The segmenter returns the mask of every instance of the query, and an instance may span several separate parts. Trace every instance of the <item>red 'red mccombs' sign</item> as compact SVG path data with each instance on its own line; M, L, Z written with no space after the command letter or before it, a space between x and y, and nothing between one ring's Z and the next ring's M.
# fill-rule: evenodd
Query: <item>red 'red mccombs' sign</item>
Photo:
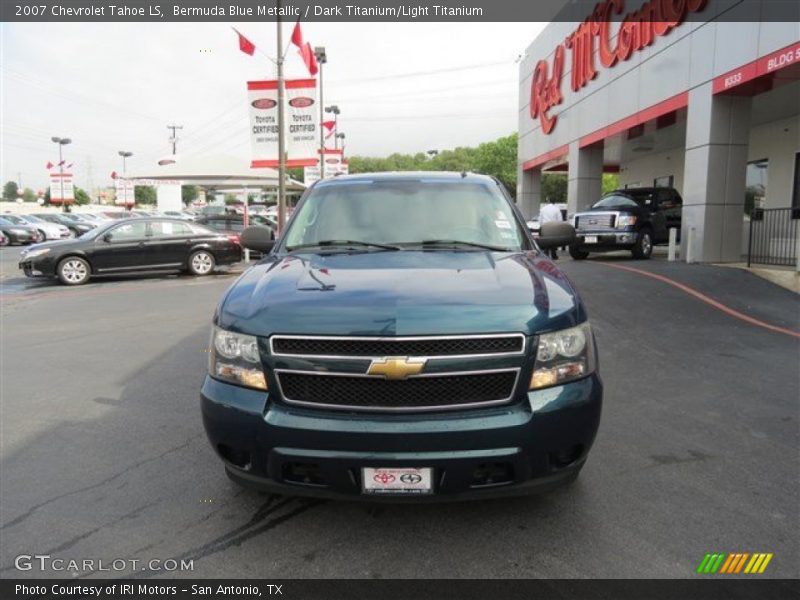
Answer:
M562 102L561 83L566 50L570 50L571 64L571 90L577 91L586 86L598 74L596 58L602 67L611 68L620 61L627 61L633 53L651 45L657 37L664 36L683 22L688 14L702 11L708 0L648 0L637 10L626 14L618 28L615 43L612 47L611 23L613 15L621 14L624 9L624 0L606 0L597 4L591 15L556 47L551 70L546 60L540 60L535 67L531 87L530 110L531 118L540 120L543 133L551 134L558 117L549 113L550 109Z

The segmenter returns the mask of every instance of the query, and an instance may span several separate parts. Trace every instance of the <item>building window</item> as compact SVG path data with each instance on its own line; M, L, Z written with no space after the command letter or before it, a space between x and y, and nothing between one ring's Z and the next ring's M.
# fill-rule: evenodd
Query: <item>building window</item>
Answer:
M673 187L674 179L674 175L669 175L665 176L654 178L654 187L671 188Z
M795 154L794 179L794 183L792 201L792 209L800 209L800 152Z
M749 162L747 166L746 177L745 205L744 210L745 214L750 215L754 208L764 208L767 193L768 171L768 159L762 159Z

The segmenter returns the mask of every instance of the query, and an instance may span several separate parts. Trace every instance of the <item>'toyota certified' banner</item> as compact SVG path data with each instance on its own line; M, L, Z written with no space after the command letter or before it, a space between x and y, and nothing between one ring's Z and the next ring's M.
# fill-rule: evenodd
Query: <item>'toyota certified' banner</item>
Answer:
M343 158L343 150L337 149L328 149L326 148L323 155L325 163L325 168L324 172L326 178L333 177L340 175L347 175L349 172L349 165L346 159ZM304 169L304 183L308 185L320 179L321 170L319 160L317 160L314 166L306 166Z
M74 203L73 175L70 173L50 173L50 202L54 204L65 202L64 203Z
M318 107L316 103L316 80L312 79L284 80L286 106L284 112L285 122L284 127L285 133L286 167L316 166L319 146L318 117ZM279 164L278 141L278 80L248 81L248 94L252 156L251 168L263 167L277 168Z
M115 204L120 205L135 205L135 190L133 181L120 178L114 180L115 192Z

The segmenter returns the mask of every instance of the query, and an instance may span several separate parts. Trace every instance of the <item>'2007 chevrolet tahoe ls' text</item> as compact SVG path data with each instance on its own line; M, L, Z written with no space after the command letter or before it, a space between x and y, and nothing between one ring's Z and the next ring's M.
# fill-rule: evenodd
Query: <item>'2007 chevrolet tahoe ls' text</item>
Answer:
M586 311L572 284L538 248L570 244L575 235L569 223L546 224L536 245L506 190L491 177L461 173L391 173L344 176L318 182L305 193L278 242L271 241L269 230L249 227L242 235L243 246L269 253L228 288L214 315L208 373L201 390L204 427L229 476L241 484L294 495L423 501L488 497L546 490L575 479L585 462L599 424L602 396L595 344Z

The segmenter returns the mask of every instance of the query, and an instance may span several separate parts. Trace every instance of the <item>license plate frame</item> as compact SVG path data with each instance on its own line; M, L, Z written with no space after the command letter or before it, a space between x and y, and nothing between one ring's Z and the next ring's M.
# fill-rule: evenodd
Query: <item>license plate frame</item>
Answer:
M433 482L433 467L362 467L361 471L362 487L362 493L366 495L430 495L434 493Z
M583 241L583 243L588 244L597 244L598 242L598 236L592 235L588 235L590 236L584 236Z

